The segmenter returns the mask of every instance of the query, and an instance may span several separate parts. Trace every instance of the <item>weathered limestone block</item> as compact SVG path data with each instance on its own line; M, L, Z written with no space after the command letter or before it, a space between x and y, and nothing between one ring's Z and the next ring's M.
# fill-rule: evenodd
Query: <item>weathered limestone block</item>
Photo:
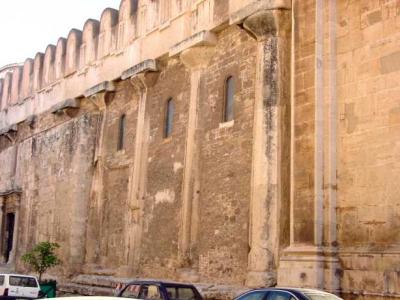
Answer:
M6 127L0 130L0 135L4 135L12 132L17 132L17 125L13 125Z
M115 88L113 82L105 81L94 86L84 92L84 96L87 98L99 93L107 92L111 92L115 90Z
M57 43L56 47L55 62L55 79L57 80L61 79L64 75L65 70L66 58L66 47L67 43L66 39L62 38L60 38Z
M177 44L172 47L169 52L169 55L172 56L179 54L186 49L197 46L213 46L217 43L217 39L214 33L207 31L204 30L199 32Z
M147 188L148 149L150 130L150 118L148 110L148 90L157 82L159 75L156 61L145 61L138 65L131 68L126 74L138 94L139 98L135 145L134 160L133 165L130 169L129 183L127 204L129 212L126 224L126 235L125 239L128 246L125 252L125 256L127 259L127 273L138 272L141 249L141 245L144 222L143 214L144 210L144 204Z
M119 12L118 29L118 49L122 50L136 35L136 29L138 25L137 23L138 17L137 19L138 6L139 0L122 0L120 4Z
M4 80L2 79L0 79L0 111L1 109L1 102L3 90Z
M80 69L97 59L98 41L99 29L100 25L99 21L90 19L85 22L83 29L82 38L82 43L80 47Z
M33 71L33 91L37 91L41 89L42 87L43 66L43 61L44 55L43 53L37 53L34 60Z
M151 72L157 72L158 68L157 65L157 61L152 59L150 59L142 62L126 70L122 73L121 78L123 80L134 77L135 76L142 73Z
M22 66L18 66L13 69L11 93L11 105L17 103L20 97L21 84L23 72L23 68Z
M181 47L175 47L174 53L180 53L180 59L191 74L190 87L189 111L186 138L186 142L182 196L182 218L179 236L179 257L181 269L181 276L184 277L188 272L187 268L193 269L189 271L193 280L198 280L198 274L191 262L193 259L191 250L196 240L193 228L199 224L194 224L198 217L199 212L198 207L200 187L200 173L199 169L200 165L199 156L200 158L199 119L200 105L201 101L200 96L200 85L204 71L215 53L215 47L211 46L200 46L184 49L181 44ZM215 44L215 39L211 38L209 44ZM188 41L193 41L193 38L189 38Z
M291 0L263 0L259 1L249 0L229 0L230 20L230 24L238 23L257 12L265 10L281 10L279 9L287 10L291 8L292 2Z
M253 287L275 285L277 280L277 264L280 246L279 242L281 231L285 224L281 224L281 214L288 212L283 209L289 201L289 195L285 187L284 182L289 179L289 164L284 164L282 158L286 157L290 142L290 138L287 134L290 127L288 109L290 101L290 93L289 89L290 51L289 44L291 20L290 10L263 10L257 12L246 19L243 24L245 29L256 38L258 42L256 88L254 115L254 123L252 190L250 221L250 251L248 261L248 273L246 285Z
M3 87L3 91L1 101L1 105L0 110L3 110L9 106L9 103L11 95L12 78L12 74L11 73L7 73L4 78Z
M80 56L79 52L82 40L82 32L76 29L72 29L69 34L68 36L66 48L66 53L65 74L66 76L70 75L78 70L79 66L79 60Z
M45 52L43 66L43 86L45 87L52 83L54 81L55 77L55 64L56 46L52 45L48 45Z
M50 111L54 114L58 114L66 110L71 109L79 109L80 105L78 100L76 99L68 99L61 102L60 102L51 107Z
M33 67L34 63L32 59L28 58L25 62L23 67L23 71L21 87L21 99L25 99L31 95L33 91Z
M108 8L103 11L101 16L100 23L100 29L98 47L98 57L101 58L108 55L115 50L117 37L114 33L115 33L114 28L118 23L118 18L119 12L114 9Z

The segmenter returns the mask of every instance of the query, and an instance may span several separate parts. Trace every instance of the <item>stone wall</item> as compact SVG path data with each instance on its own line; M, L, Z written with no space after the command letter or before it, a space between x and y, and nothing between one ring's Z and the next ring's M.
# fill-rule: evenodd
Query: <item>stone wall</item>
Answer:
M278 285L322 288L350 298L399 297L399 205L397 195L399 115L398 86L399 58L398 35L399 1L286 0L244 1L122 1L119 11L105 9L100 21L88 20L82 32L72 29L67 39L60 39L55 46L2 74L0 81L0 199L6 208L10 198L19 213L16 261L18 270L24 269L18 257L36 242L47 239L61 243L60 254L65 264L53 271L58 276L105 274L117 277L146 277L253 287ZM225 123L224 116L227 80L231 75L234 81L234 119ZM166 136L167 102L173 100L174 110L171 135Z
M399 215L397 196L398 184L391 180L398 170L398 165L396 108L398 104L397 96L397 35L398 1L311 1L295 1L294 69L292 146L292 218L291 245L282 254L278 282L282 284L313 286L340 291L344 297L376 299L398 295L398 257L399 241L397 220Z

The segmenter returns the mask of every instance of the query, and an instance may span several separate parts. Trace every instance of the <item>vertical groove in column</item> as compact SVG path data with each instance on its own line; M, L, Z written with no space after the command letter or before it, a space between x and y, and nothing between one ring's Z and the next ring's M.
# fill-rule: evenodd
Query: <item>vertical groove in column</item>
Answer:
M316 20L315 31L316 38L315 47L315 144L314 161L315 163L314 178L315 215L314 238L315 245L318 247L322 246L324 217L323 206L324 195L323 190L324 178L323 174L324 154L324 102L323 69L324 19L324 0L316 0Z
M292 24L291 31L292 29L291 42L291 70L290 77L291 81L290 102L291 123L290 125L291 129L290 138L290 245L294 245L294 208L295 186L294 166L295 144L295 90L296 86L295 81L295 8L296 8L295 4L296 0L292 0L292 6L291 18Z
M336 207L337 185L337 95L336 86L337 82L336 73L337 66L336 55L336 0L330 0L329 3L329 120L329 191L330 207L329 216L330 222L329 239L331 246L335 246L331 243L336 243L337 236L336 235Z
M186 260L190 250L191 232L192 206L192 193L191 185L193 177L193 169L195 145L195 133L197 125L197 109L199 93L199 88L201 73L201 69L193 69L191 76L191 87L189 109L189 115L186 146L185 161L182 205L182 230L180 250L181 259Z
M328 43L329 51L329 110L328 114L329 122L328 166L328 176L329 186L328 190L329 208L328 216L329 218L328 235L329 247L336 259L334 259L331 265L330 280L331 290L337 293L340 289L340 281L335 271L339 268L339 262L337 258L337 223L336 219L337 193L337 93L336 89L337 83L336 71L337 69L336 36L337 10L337 4L336 0L329 0L329 23L328 27L329 37Z

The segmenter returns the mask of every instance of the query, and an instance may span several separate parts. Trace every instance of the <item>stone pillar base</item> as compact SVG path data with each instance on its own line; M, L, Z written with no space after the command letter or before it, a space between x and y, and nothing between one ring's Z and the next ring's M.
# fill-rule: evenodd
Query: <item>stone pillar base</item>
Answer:
M179 280L189 282L195 283L200 281L200 277L197 270L196 269L188 268L181 268L177 270L177 271L179 278Z
M276 272L272 271L271 272L255 271L251 271L247 273L246 286L251 288L268 287L275 286L277 282L277 276Z
M310 246L292 246L285 249L280 259L278 271L278 286L298 287L322 289L330 292L337 293L339 292L339 287L340 265L339 261L332 251Z

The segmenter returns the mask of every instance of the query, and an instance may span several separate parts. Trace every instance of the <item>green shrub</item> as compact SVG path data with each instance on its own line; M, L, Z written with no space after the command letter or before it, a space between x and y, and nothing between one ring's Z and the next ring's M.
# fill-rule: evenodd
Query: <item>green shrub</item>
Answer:
M60 246L56 243L52 243L47 241L43 242L39 242L33 249L22 256L22 261L31 267L39 276L39 282L41 281L42 275L48 269L61 264L61 260L57 256L55 252Z

